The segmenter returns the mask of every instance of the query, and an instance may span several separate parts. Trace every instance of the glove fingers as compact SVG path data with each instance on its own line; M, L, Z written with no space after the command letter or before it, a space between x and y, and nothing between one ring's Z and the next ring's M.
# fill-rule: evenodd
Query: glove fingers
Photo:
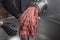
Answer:
M13 36L17 34L17 31L15 29L14 30L12 26L5 23L1 26L3 28L6 33L10 36Z
M6 33L10 36L15 36L17 33L17 31L13 30L9 32Z
M8 29L4 29L6 33L10 36L13 36L17 34L17 31L16 30Z

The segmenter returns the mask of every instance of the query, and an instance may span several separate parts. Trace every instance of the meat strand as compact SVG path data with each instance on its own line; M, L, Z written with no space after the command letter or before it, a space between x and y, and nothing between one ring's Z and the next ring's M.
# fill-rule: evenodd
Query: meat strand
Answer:
M37 31L38 23L38 10L35 6L31 6L27 8L26 11L24 11L22 15L20 17L20 26L19 35L23 38L25 38L26 34L28 36L32 36L30 37L34 38Z

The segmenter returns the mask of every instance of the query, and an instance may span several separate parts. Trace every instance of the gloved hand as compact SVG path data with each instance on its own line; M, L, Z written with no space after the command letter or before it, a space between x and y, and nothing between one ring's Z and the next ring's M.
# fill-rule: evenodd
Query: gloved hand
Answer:
M1 27L1 29L2 27L4 31L10 36L14 36L18 33L17 32L14 28L16 26L11 23L7 23L5 21Z

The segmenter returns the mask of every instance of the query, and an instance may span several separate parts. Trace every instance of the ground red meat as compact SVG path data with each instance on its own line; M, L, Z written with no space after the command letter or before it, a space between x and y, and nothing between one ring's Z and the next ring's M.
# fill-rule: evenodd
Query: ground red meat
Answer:
M20 17L20 26L19 35L23 38L27 35L33 37L34 37L36 32L37 32L38 22L38 10L35 6L31 6L27 8L26 11L24 11L22 15Z

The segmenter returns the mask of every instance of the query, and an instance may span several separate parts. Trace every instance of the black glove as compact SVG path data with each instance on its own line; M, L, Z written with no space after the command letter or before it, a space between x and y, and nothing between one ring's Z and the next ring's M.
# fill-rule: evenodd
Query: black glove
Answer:
M2 27L4 31L10 36L15 36L17 33L18 32L14 29L12 28L16 27L11 23L7 23L5 21L1 27L1 29Z

